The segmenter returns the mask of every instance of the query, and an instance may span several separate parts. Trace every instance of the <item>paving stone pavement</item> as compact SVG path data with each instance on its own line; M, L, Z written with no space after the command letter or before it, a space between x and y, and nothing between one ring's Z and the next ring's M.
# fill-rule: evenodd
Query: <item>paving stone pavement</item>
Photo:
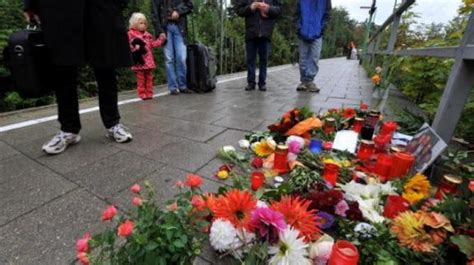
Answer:
M83 126L81 143L70 147L65 153L55 156L47 156L41 152L41 145L58 130L57 122L53 121L0 133L0 264L59 265L75 263L75 241L87 231L96 232L104 228L100 220L101 212L107 204L116 204L121 211L131 207L129 187L134 183L149 180L156 186L158 202L163 203L177 192L173 187L174 183L188 172L196 172L206 178L205 190L216 191L220 184L211 176L220 163L215 157L218 148L226 144L235 144L248 132L254 130L265 130L267 125L273 122L285 111L295 107L308 106L316 112L342 106L358 107L360 101L369 102L371 96L370 81L357 61L349 61L344 58L320 60L320 71L315 81L321 88L320 94L296 92L295 88L299 82L299 68L289 65L270 68L267 83L268 92L253 91L247 92L243 90L246 81L244 72L218 78L220 82L214 93L157 97L150 101L142 101L120 106L122 121L134 132L134 140L127 144L115 144L104 138L105 133L97 112L81 115ZM202 256L196 260L195 264L221 264L227 261L216 262L216 254L207 249ZM2 126L16 121L21 114L0 117ZM40 108L41 115L48 112ZM27 116L35 116L30 111Z

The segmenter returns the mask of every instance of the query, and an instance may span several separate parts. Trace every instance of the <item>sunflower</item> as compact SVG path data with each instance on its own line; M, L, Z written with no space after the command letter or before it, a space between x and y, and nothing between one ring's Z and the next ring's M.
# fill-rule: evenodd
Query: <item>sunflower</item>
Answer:
M222 218L229 221L238 228L245 228L250 231L251 225L251 211L256 207L257 201L253 198L251 193L247 191L237 190L239 189L234 189L225 193L225 194L218 198L218 202L211 206L214 213L214 219Z
M299 197L283 196L280 201L276 201L272 202L270 208L274 210L283 214L287 222L287 224L293 227L299 231L301 236L304 236L305 241L309 242L313 239L315 239L320 232L319 226L315 210L309 210L308 208L311 202L308 200L303 199Z
M428 197L431 187L430 183L427 178L427 177L420 173L418 173L408 181L404 186L404 191L402 195L403 199L404 198L412 204L416 203L425 198Z
M254 143L252 146L252 148L257 155L257 156L262 157L266 157L272 154L275 150L276 144L274 140L269 138L270 139L263 139L259 142Z
M424 219L423 214L419 213L420 212L414 213L411 211L406 211L399 214L393 221L391 228L391 232L396 235L401 245L408 247L416 251L421 252L431 252L435 249L432 238L423 228L424 224Z

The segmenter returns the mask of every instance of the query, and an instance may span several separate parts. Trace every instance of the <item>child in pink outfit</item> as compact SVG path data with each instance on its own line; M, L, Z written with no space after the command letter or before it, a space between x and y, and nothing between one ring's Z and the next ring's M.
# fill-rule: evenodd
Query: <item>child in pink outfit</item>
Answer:
M144 14L140 13L133 13L129 22L130 23L129 28L128 35L134 63L131 69L135 72L137 81L137 92L139 97L144 100L153 98L153 76L152 71L156 66L152 51L154 47L159 47L166 41L165 37L161 37L155 40L154 41L153 35L146 31L147 27L147 20Z

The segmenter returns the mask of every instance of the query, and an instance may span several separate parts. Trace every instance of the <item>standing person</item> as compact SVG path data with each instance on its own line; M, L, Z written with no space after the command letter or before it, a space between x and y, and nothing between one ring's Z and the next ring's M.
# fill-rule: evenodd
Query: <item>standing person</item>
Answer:
M319 70L318 61L319 61L322 45L322 40L323 34L330 17L330 12L332 8L331 0L298 0L297 3L295 17L295 24L299 39L299 50L300 60L299 64L300 70L300 79L301 83L297 86L297 91L303 91L319 93L320 90L313 81Z
M145 15L141 13L133 13L129 21L129 28L128 35L134 63L132 69L135 73L137 81L137 92L139 97L143 100L152 99L153 97L153 70L156 66L152 51L156 47L161 47L165 40L165 38L162 34L158 39L154 40L153 36L148 32L146 31L147 27L147 20Z
M100 114L104 125L107 130L107 137L112 138L117 142L122 143L132 140L132 136L128 129L121 124L118 106L118 94L115 68L131 66L131 58L122 10L126 4L126 0L77 0L73 1L55 0L24 0L25 16L28 22L34 20L39 22L44 35L45 43L50 53L52 64L51 74L55 74L51 84L55 92L58 108L58 120L61 126L60 131L48 142L43 145L42 150L48 154L58 154L64 151L69 145L77 143L81 140L79 133L81 126L80 120L77 87L78 67L87 62L92 66L98 86Z
M187 52L185 43L186 29L186 15L192 12L193 6L191 0L152 0L151 5L152 21L155 31L155 35L159 35L161 37L166 37L167 41L164 49L164 53L166 62L168 89L172 95L177 95L180 93L192 93L187 87L186 75L187 77L186 60Z
M271 38L276 19L281 13L281 4L279 0L264 0L260 1L252 0L240 0L237 6L236 11L238 15L245 18L245 22L246 32L245 30L246 48L247 78L247 85L245 89L247 91L255 90L256 82L255 68L257 53L259 57L259 76L258 85L260 91L266 91L266 86L267 64Z

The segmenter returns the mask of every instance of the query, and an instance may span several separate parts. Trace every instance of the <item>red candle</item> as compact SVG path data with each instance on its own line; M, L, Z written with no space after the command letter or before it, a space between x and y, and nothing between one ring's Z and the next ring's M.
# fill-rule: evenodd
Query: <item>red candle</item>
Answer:
M392 179L404 176L408 174L408 173L411 169L414 163L415 159L415 157L411 154L407 152L398 152L394 154L393 155L392 168L388 179Z
M341 240L337 240L335 244L333 246L331 254L328 263L328 265L357 265L358 263L359 258L359 254L356 246L349 242L350 241Z
M360 133L365 121L365 119L360 117L356 117L354 120L353 127L352 125L352 130L358 133Z
M444 195L444 194L448 194L455 195L458 191L458 187L462 182L462 178L458 176L447 174L448 175L444 175L442 180L435 195L436 200L437 199L443 199Z
M251 175L251 186L252 190L256 191L261 188L264 185L265 181L265 177L263 173L261 172L253 172Z
M384 122L381 129L379 134L382 135L392 134L396 131L397 127L398 126L396 122L392 121L386 121L388 122Z
M362 160L366 160L368 159L374 154L375 150L374 142L372 141L365 140L361 140L360 143L357 155L358 159Z
M333 118L327 118L324 123L323 130L325 134L330 134L334 132L335 130L336 124L336 120Z
M280 144L276 146L274 161L273 170L279 173L279 174L286 173L288 170L288 163L287 159L288 151L288 146Z
M379 135L375 137L373 141L374 141L375 145L376 153L386 153L386 150L389 143L391 139L391 135L389 134L384 134L386 135L379 134Z
M387 180L389 177L392 166L392 160L393 160L391 156L386 154L379 154L375 165L374 172L375 173L381 177L383 181Z
M333 186L335 186L337 181L337 178L339 173L339 169L340 169L338 165L331 163L326 163L323 172L323 178L329 183Z

